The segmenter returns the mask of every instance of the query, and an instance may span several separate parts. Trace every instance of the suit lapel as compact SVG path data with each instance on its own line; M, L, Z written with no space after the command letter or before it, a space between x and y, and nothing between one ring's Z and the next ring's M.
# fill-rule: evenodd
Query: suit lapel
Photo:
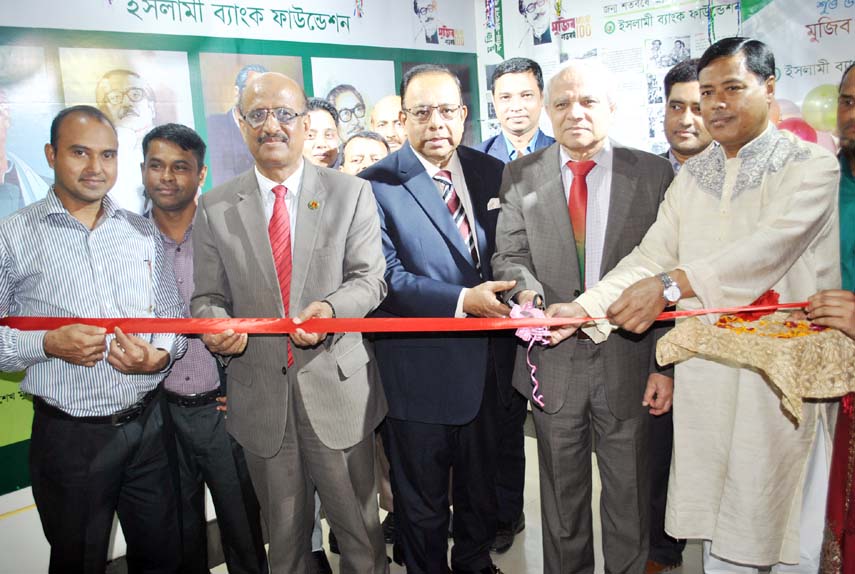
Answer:
M620 239L620 235L631 212L634 194L639 176L627 151L623 148L613 144L613 154L612 177L609 204L609 211L606 230L600 277L604 276L604 271L612 268L618 261L613 261Z
M328 192L320 176L319 169L308 162L303 162L305 164L297 206L296 227L293 240L294 244L290 301L297 306L301 300L314 249L326 206ZM290 309L292 315L297 313L302 309Z
M556 143L552 148L543 153L537 163L540 172L536 174L537 180L543 182L536 192L538 199L537 206L541 212L540 221L551 221L553 228L557 234L562 251L567 252L562 254L562 258L569 263L569 268L571 275L578 283L580 276L578 260L575 254L575 242L569 216L568 203L564 190L564 186L561 174L560 146Z
M267 227L267 221L254 169L241 175L238 184L237 200L234 211L240 223L235 229L243 229L246 234L250 253L245 254L249 259L258 262L259 271L270 288L279 293L279 286L275 271L275 267Z
M508 153L506 141L503 134L501 133L495 137L488 151L489 154L507 164L510 160Z
M459 231L455 225L433 179L428 174L410 146L406 144L399 152L399 169L404 188L410 193L434 225L453 248L457 250L464 259L471 262L471 255L464 243Z
M469 221L475 230L482 270L485 274L489 268L489 262L492 255L491 246L494 242L489 240L484 224L487 220L487 205L490 197L482 197L485 193L483 180L479 173L478 166L472 162L467 149L458 147L458 157L462 165L473 213L468 214ZM466 259L471 262L471 256Z

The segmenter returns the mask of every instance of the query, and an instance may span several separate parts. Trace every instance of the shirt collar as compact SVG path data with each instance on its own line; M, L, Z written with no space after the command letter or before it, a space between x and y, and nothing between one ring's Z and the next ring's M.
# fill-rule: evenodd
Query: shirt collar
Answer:
M142 216L150 220L161 237L163 241L175 244L175 241L161 230L154 218L151 207L142 215ZM188 227L185 232L182 242L182 244L188 240L191 235L196 216L198 213L198 209L197 209ZM197 200L199 194L197 192Z
M41 216L43 218L55 214L70 214L64 206L56 194L54 185L51 185L49 191L45 196L44 202L45 208ZM124 217L124 213L110 197L108 192L101 200L103 212L102 218L118 216Z
M756 156L764 151L772 139L776 137L778 130L775 125L769 122L763 132L755 138L741 147L737 153L736 157L744 160ZM724 150L720 143L714 140L710 146L717 153L726 159L726 155Z
M851 181L855 178L855 174L852 173L849 162L845 155L841 151L838 155L840 165L841 179L847 179Z
M525 148L525 154L527 155L533 152L537 141L540 135L540 129L537 127ZM502 131L502 135L505 142L509 158L512 160L516 159L517 154L517 150L512 144L509 138Z
M271 180L262 174L255 165L254 169L259 189L263 199L272 192L273 188L279 185L283 185L288 189L290 197L296 198L299 196L303 172L305 164L304 159L300 157L298 166L292 175L282 182L278 182Z
M682 166L681 162L679 161L673 153L673 150L669 148L668 153L668 159L671 164L675 174L679 172L679 171Z
M433 178L442 169L449 171L452 175L452 181L459 181L459 178L464 177L463 172L456 149L453 153L448 163L444 168L440 168L426 159L413 148L413 151L417 158L424 167L429 177Z
M613 161L613 147L610 138L606 138L603 148L591 159L599 166L611 171ZM568 161L572 161L569 153L562 144L559 147L561 166L565 166Z

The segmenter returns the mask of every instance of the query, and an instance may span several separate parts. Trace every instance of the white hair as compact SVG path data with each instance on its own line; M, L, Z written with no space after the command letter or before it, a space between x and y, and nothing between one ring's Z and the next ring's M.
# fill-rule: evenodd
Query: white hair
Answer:
M607 98L610 105L613 107L617 104L617 84L614 76L608 68L598 58L589 58L585 59L571 59L548 79L544 96L548 106L550 93L552 89L553 82L561 76L571 71L586 77L595 77L599 79L603 82Z

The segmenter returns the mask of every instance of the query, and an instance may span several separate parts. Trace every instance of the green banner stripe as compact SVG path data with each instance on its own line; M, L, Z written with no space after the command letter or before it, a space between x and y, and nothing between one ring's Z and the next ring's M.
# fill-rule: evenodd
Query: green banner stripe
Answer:
M766 6L776 0L742 0L741 7L742 21L744 22L762 10Z
M2 495L30 486L30 479L28 467L28 460L30 441L26 440L0 448L0 468L4 469L0 473L0 495Z

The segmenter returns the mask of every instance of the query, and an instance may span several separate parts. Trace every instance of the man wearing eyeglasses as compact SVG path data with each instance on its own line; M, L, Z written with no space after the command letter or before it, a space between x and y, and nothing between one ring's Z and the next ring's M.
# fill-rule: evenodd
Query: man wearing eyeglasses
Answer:
M449 475L453 466L454 544L451 554L452 573L499 573L488 552L496 530L496 517L494 421L498 378L510 377L515 342L507 336L479 332L462 334L415 333L375 337L375 353L390 409L382 433L391 471L398 539L409 574L447 573L447 533L449 517ZM402 78L402 121L409 141L397 152L359 173L371 182L379 206L389 294L377 314L388 317L506 317L510 309L498 300L497 293L511 288L515 283L493 281L490 261L493 251L502 163L486 154L460 146L467 110L462 101L459 79L443 66L423 65L412 68Z
M297 325L312 318L361 317L372 311L385 296L384 263L375 201L369 185L351 176L312 165L301 157L308 124L306 96L299 84L279 73L264 73L249 80L240 101L240 130L255 161L254 168L200 197L193 236L195 292L190 306L194 317L293 317ZM341 571L380 574L388 569L380 523L373 469L375 429L387 411L380 384L367 373L369 356L360 333L318 333L297 328L291 335L248 336L232 330L202 337L209 349L224 358L230 383L227 429L242 446L270 536L268 560L273 574L309 573L315 488L318 493L341 550Z
M338 114L338 125L340 140L345 141L351 136L365 129L366 106L363 98L359 91L353 86L349 84L340 84L332 89L327 95L327 99L335 108Z
M518 0L518 8L519 12L524 18L531 31L533 39L534 45L548 44L552 42L550 27L550 22L548 10L549 6L546 0Z
M123 208L138 214L142 213L144 206L143 186L139 168L139 158L143 156L142 140L155 124L155 106L156 100L154 92L147 82L138 74L130 70L114 69L103 75L96 87L96 99L99 109L107 115L115 125L119 140L118 177L115 185L109 193L110 197Z

